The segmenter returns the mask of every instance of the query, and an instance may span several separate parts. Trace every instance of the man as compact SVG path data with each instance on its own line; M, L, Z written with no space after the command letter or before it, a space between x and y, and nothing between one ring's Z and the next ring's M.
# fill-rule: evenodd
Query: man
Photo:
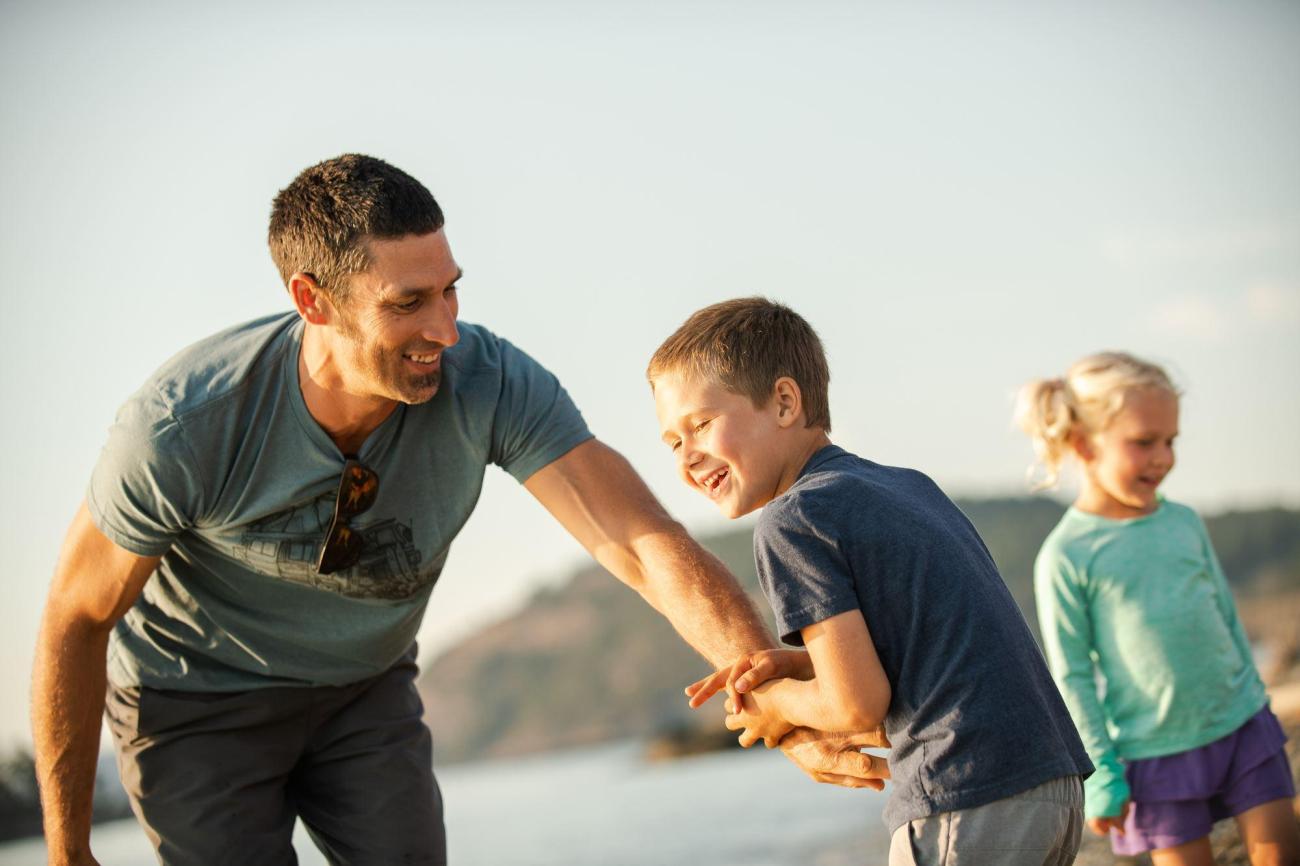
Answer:
M34 674L33 725L51 864L90 863L89 823L100 714L106 710L132 806L164 863L294 863L290 837L298 815L333 863L445 863L440 796L432 774L430 740L415 687L414 637L450 543L475 507L486 464L495 462L519 480L601 564L640 593L716 666L772 641L734 580L668 516L624 459L594 439L556 378L511 344L479 326L457 323L459 269L442 230L444 216L430 193L413 178L377 159L349 154L308 168L276 197L268 241L296 310L231 328L180 352L122 407L66 540L43 619ZM844 784L878 785L869 760L848 743L804 732L790 741L787 753L811 774Z

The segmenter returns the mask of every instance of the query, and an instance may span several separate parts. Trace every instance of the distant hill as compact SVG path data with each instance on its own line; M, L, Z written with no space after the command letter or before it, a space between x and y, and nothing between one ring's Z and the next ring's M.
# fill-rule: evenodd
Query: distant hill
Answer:
M708 671L708 665L675 634L670 625L635 594L596 565L581 567L560 587L539 592L518 614L499 621L436 659L419 681L439 763L576 746L615 738L644 737L686 727L717 726L721 704L692 714L681 695L685 685ZM1300 588L1300 511L1271 508L1230 512L1206 519L1223 566L1240 598ZM980 532L1032 629L1038 633L1033 609L1032 564L1040 543L1063 514L1064 505L1043 496L957 501ZM755 598L765 616L768 608L759 595L748 528L699 539L729 566Z

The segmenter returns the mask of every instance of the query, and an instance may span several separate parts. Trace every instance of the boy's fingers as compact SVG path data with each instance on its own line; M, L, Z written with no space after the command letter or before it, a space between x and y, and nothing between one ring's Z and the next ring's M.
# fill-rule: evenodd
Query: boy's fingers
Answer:
M776 666L770 655L763 655L745 672L735 680L734 690L739 693L743 693L772 678L776 675Z
M698 681L687 688L687 693L690 698L688 702L690 707L697 708L703 704L719 691L725 681L728 674L728 669L722 669Z
M760 738L749 729L746 728L739 737L739 743L744 748L750 748Z
M745 674L750 668L750 659L747 657L743 657L734 664L732 668L728 671L726 686L728 693L734 700L742 690L738 690L736 686L737 679Z

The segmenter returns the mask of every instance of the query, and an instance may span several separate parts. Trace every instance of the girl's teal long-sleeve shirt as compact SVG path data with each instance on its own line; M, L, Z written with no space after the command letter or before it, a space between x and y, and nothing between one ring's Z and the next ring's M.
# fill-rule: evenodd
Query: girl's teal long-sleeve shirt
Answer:
M1035 563L1035 589L1039 622L1049 666L1097 771L1085 782L1085 813L1088 818L1118 814L1129 793L1121 761L1157 757L1197 748L1229 734L1257 713L1267 699L1225 578L1201 518L1189 507L1162 500L1156 511L1140 518L1116 521L1070 508L1044 543Z

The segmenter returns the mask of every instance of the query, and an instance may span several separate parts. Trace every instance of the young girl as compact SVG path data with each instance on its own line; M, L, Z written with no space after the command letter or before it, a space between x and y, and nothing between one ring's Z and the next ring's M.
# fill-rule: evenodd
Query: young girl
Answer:
M1213 864L1208 835L1215 820L1235 816L1252 863L1300 863L1300 837L1290 803L1296 792L1283 746L1286 737L1271 710L1221 569L1201 519L1190 508L1166 500L1156 491L1174 465L1174 442L1178 432L1179 393L1162 368L1124 353L1102 353L1077 361L1063 379L1033 381L1021 388L1016 419L1033 440L1050 486L1065 458L1075 458L1083 472L1080 494L1042 546L1035 568L1035 587L1041 631L1050 667L1097 770L1085 783L1085 816L1092 831L1109 835L1115 854L1131 856L1149 850L1155 864Z

